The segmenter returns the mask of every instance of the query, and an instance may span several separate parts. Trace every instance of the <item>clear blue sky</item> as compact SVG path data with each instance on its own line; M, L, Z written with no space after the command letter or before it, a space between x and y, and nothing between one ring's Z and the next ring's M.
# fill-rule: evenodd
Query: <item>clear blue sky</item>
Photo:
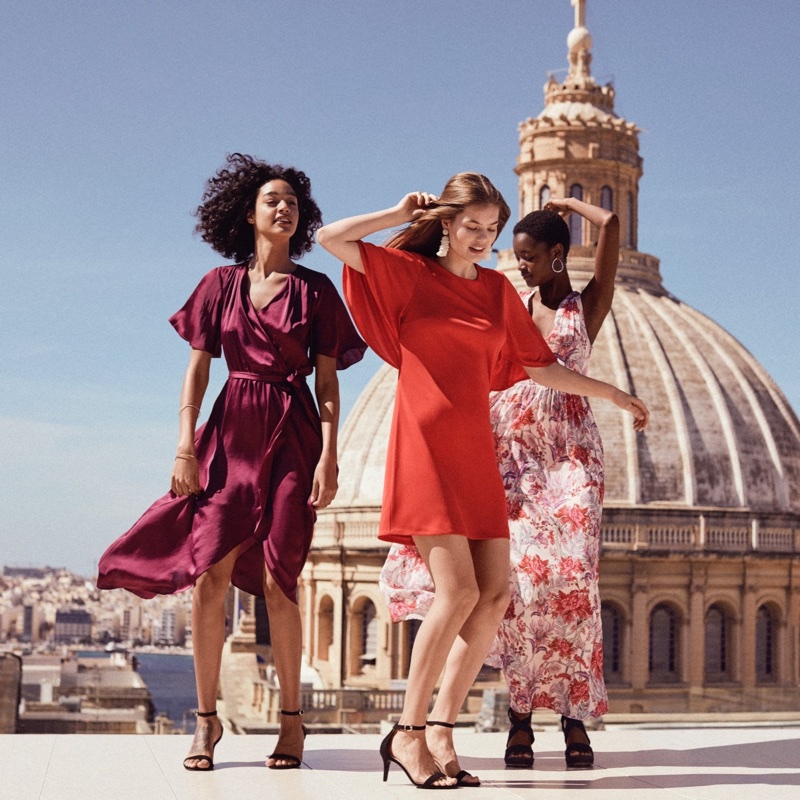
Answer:
M410 190L438 191L449 175L466 169L486 172L516 208L517 122L540 111L546 73L566 68L566 37L574 21L569 0L469 0L390 3L358 0L277 3L252 0L75 0L5 3L0 12L0 231L2 358L0 362L0 564L64 565L89 576L101 551L166 489L176 437L177 396L189 349L166 322L206 270L223 262L191 232L204 182L233 150L295 165L308 172L326 220L390 205ZM800 406L800 356L798 352L800 219L798 109L800 4L795 0L588 0L587 22L594 39L593 74L616 83L618 112L639 124L645 173L641 185L639 248L660 258L666 288L722 324L760 360L798 410ZM344 407L349 408L379 363L374 356L342 375ZM339 265L317 248L303 262L338 278ZM224 366L215 361L214 395L223 381Z

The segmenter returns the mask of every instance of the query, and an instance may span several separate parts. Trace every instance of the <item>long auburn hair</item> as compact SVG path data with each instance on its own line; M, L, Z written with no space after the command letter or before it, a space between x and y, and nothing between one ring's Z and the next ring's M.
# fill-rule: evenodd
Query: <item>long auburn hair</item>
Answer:
M498 207L499 214L497 235L499 235L510 216L510 209L502 195L486 176L472 172L463 172L452 176L447 182L437 201L429 207L406 227L395 233L385 242L384 246L415 252L428 257L434 257L440 245L443 232L442 220L450 220L470 205L494 205Z

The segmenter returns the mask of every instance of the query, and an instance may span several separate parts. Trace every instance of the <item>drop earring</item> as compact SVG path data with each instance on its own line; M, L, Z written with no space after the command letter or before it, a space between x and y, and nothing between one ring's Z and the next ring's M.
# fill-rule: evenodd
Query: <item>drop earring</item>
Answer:
M447 230L443 230L442 238L440 243L439 248L436 253L437 257L444 257L448 254L450 246L449 234Z
M554 273L558 274L564 271L565 267L564 261L561 258L557 257L551 262L551 268ZM560 265L560 268L556 268L557 261Z

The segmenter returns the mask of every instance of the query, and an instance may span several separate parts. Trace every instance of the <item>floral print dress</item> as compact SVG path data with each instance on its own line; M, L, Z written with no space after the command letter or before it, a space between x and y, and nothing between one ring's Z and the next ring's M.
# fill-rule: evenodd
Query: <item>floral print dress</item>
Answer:
M603 677L602 629L598 579L601 511L604 479L602 443L587 398L565 394L526 380L491 396L491 414L499 466L505 486L511 539L510 603L486 662L503 670L509 686L511 708L520 713L543 707L577 720L607 713L607 697ZM432 582L414 546L392 546L380 577L393 620L424 616L433 600ZM562 364L583 374L587 372L591 346L586 330L580 294L572 291L559 305L553 329L545 339ZM533 294L526 290L521 297L527 303Z

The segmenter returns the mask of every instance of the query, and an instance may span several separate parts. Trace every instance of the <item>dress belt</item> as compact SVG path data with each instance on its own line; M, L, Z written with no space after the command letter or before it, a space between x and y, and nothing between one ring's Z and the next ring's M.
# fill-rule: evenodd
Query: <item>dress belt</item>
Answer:
M228 377L233 378L269 383L286 383L293 385L303 381L303 377L297 373L286 374L274 373L263 373L244 371L231 371Z

